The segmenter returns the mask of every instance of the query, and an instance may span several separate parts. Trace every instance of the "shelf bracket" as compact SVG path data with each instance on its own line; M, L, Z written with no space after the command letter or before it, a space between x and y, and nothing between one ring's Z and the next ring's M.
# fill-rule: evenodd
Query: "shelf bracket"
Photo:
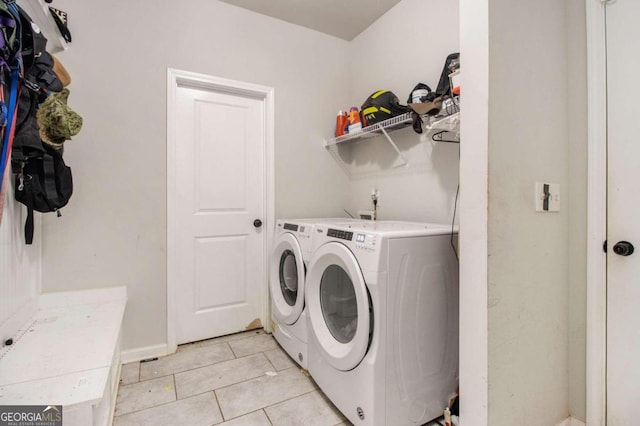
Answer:
M378 124L378 127L382 132L388 141L394 149L402 161L404 163L400 166L404 166L408 165L408 162L397 146L393 141L387 132L384 128L384 127Z

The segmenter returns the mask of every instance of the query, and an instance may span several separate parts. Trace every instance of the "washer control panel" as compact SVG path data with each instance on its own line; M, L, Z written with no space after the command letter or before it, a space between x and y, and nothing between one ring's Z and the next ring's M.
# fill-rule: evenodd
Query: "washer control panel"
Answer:
M376 239L375 235L362 233L357 233L355 240L356 244L356 248L363 249L369 251L375 250L376 246Z
M327 232L327 236L345 240L352 241L353 239L353 232L334 229L328 229Z

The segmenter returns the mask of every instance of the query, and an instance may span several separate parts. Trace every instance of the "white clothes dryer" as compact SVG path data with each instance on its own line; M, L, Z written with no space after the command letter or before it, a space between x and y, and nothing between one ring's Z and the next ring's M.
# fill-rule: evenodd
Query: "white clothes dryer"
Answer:
M341 218L325 218L323 219L283 219L277 220L273 247L269 264L269 281L272 311L272 328L274 337L286 352L302 367L307 369L307 317L305 305L305 278L307 264L311 256L315 225L320 222L331 223L350 223L363 221Z
M420 425L440 416L458 386L458 265L451 244L453 238L451 226L405 222L379 221L375 222L316 225L313 256L309 264L306 281L309 337L308 351L309 359L308 368L314 380L337 407L355 425Z

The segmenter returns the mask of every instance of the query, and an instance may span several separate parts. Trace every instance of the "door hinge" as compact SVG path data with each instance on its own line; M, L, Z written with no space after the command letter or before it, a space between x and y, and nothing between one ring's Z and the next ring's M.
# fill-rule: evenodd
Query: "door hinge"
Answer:
M604 253L607 253L607 240L605 240L603 244L603 249Z

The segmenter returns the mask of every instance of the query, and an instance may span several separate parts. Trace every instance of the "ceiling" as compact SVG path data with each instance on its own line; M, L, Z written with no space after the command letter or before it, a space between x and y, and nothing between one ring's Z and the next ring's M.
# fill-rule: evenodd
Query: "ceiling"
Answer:
M220 0L226 3L238 6L262 14L325 33L345 40L350 41L401 0L267 0Z

